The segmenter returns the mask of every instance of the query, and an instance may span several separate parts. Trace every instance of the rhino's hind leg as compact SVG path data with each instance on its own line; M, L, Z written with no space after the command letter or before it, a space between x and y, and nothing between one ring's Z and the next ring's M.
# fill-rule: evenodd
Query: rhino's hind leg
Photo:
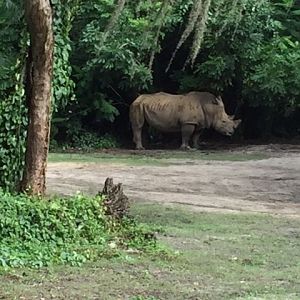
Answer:
M133 132L133 140L136 146L136 149L139 150L143 150L145 149L142 144L142 128L134 127L132 128Z
M138 150L143 150L144 148L142 144L142 130L144 123L145 119L144 118L144 113L142 105L139 103L133 103L130 108L130 119L132 127L133 135L133 142L135 143L137 151Z
M183 124L181 128L182 138L182 143L180 149L184 150L188 150L191 149L189 145L189 143L190 139L193 134L195 130L195 125L193 124Z

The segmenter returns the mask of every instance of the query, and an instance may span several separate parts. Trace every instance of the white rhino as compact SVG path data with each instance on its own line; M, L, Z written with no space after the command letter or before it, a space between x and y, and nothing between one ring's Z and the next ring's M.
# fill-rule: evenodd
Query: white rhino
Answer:
M235 128L240 124L241 120L234 120L234 116L229 116L225 111L223 102L221 97L217 97L210 93L206 92L197 92L193 91L183 95L175 95L162 92L151 94L140 95L130 106L130 120L133 132L133 140L137 149L144 149L142 143L142 128L145 121L151 126L163 132L181 132L182 136L182 140L181 149L190 149L189 142L192 137L193 147L197 147L198 142L202 129L207 128L213 128L217 131L225 135L230 136L234 133Z

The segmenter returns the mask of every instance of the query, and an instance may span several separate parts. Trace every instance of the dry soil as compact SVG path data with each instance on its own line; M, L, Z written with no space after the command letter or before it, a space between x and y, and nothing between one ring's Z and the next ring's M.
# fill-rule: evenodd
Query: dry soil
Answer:
M120 182L124 184L124 192L134 201L158 202L166 205L176 204L183 205L191 209L201 211L240 212L251 212L268 213L296 217L300 217L300 146L286 146L271 145L267 146L252 146L223 150L225 154L229 151L239 153L267 153L270 158L259 160L237 161L209 161L189 159L189 153L182 159L169 159L170 165L162 166L145 165L133 166L117 163L77 163L71 162L49 163L47 178L48 194L57 194L70 195L78 191L90 194L94 194L101 190L106 177L113 177L115 183ZM148 151L148 155L155 156L155 151Z

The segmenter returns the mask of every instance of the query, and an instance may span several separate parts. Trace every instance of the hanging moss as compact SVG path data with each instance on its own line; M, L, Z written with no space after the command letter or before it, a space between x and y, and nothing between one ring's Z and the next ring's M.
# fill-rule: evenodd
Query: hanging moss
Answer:
M117 23L120 16L125 6L126 0L118 0L118 1L117 5L111 17L109 22L106 27L104 31L103 37L103 41L102 42L104 43L110 33L113 29Z
M211 0L206 0L203 4L203 8L199 16L195 27L196 27L192 46L190 51L190 55L188 60L187 60L185 65L189 62L191 62L192 67L193 66L196 58L200 50L206 28L207 18L208 20L208 15L211 4Z
M154 58L158 48L159 37L161 32L162 27L164 24L166 17L171 5L174 3L174 0L164 0L161 5L161 7L154 22L157 26L156 34L155 35L152 50L150 55L149 64L149 69L151 69L153 64Z
M193 31L194 29L200 14L203 8L203 4L202 0L194 0L194 2L190 12L187 25L183 33L182 34L180 39L173 53L169 63L166 69L166 73L168 71L177 53L177 52L181 47Z
M169 70L178 51L186 41L189 36L194 32L192 44L188 58L184 65L184 69L189 63L193 66L201 48L205 33L206 32L209 13L212 9L213 13L212 15L215 20L221 15L225 15L223 24L216 34L216 38L221 35L229 24L235 24L235 27L232 38L234 38L239 25L242 20L244 11L250 0L237 0L229 1L221 0L217 1L207 0L194 0L192 7L190 11L187 24L173 53L166 69L166 73ZM258 9L269 0L257 0L251 10Z
M220 15L220 11L221 12L225 5L225 0L221 0L214 2L216 3L214 9L214 18L216 18Z
M238 7L239 0L233 0L229 7L225 7L226 11L228 11L228 17L225 19L223 24L219 31L217 32L217 36L220 36L224 31L228 25L231 21L233 19L235 19L236 14Z

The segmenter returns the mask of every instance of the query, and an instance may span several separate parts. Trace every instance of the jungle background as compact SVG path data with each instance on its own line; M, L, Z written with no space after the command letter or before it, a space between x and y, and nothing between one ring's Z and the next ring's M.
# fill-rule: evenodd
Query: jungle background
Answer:
M299 185L300 49L300 2L289 0L151 0L51 0L0 0L0 295L0 299L120 299L143 300L178 299L299 299L300 223ZM209 91L223 96L227 112L244 120L232 140L208 131L203 138L221 146L216 149L203 147L199 152L168 151L179 136L163 136L152 130L149 135L152 149L164 147L168 149L139 152L127 150L133 147L128 116L129 106L139 94L160 91L182 94L192 90ZM52 42L52 10L53 14L54 50L50 153L48 157L48 127L50 97L30 98L33 85L30 76L40 71L34 64L41 62L32 53L42 53L51 63L42 74L52 74L52 47L43 47L43 40L39 39L40 52L31 51L36 45L36 31L41 24ZM118 184L110 187L121 195L125 205L122 214L116 215L111 207L119 208L105 192L108 176ZM19 188L25 174L29 174L27 184ZM96 151L104 148L126 148L106 151ZM32 182L38 187L32 193ZM47 194L44 188L47 173Z
M244 120L233 138L239 141L279 138L297 140L299 135L300 63L300 2L289 0L193 1L189 0L169 1L134 0L130 1L96 0L89 1L71 0L67 1L51 0L54 18L55 51L54 58L53 103L51 134L51 149L66 148L94 149L98 148L133 147L128 114L129 106L139 94L160 91L175 93L184 93L192 90L207 91L222 95L228 113ZM0 73L0 157L3 173L1 185L8 186L15 185L21 175L24 162L26 131L28 121L25 91L25 74L28 49L28 34L24 17L22 1L0 1L1 68ZM151 144L167 145L168 141L176 141L176 137L162 140L158 132L150 131ZM229 141L209 131L203 138L211 137Z
M75 99L66 105L60 105L54 115L52 126L52 139L58 142L64 141L74 145L83 146L95 142L94 137L109 134L127 146L131 146L131 134L128 116L129 105L139 94L161 91L173 93L184 93L192 90L209 91L223 96L227 112L243 119L243 123L235 139L265 139L270 137L293 138L299 134L300 48L298 40L300 36L299 3L290 1L212 1L203 40L196 34L191 33L177 53L172 64L166 73L166 69L182 35L191 24L189 13L193 8L193 1L174 1L166 7L159 1L131 1L126 4L122 13L111 30L107 29L114 6L114 1L90 1L81 5L78 9L69 34L71 78ZM201 44L201 49L192 67L185 64L198 39ZM157 135L152 131L153 142L157 141ZM59 89L57 97L65 92ZM208 137L216 133L207 133ZM160 10L165 10L164 17Z

